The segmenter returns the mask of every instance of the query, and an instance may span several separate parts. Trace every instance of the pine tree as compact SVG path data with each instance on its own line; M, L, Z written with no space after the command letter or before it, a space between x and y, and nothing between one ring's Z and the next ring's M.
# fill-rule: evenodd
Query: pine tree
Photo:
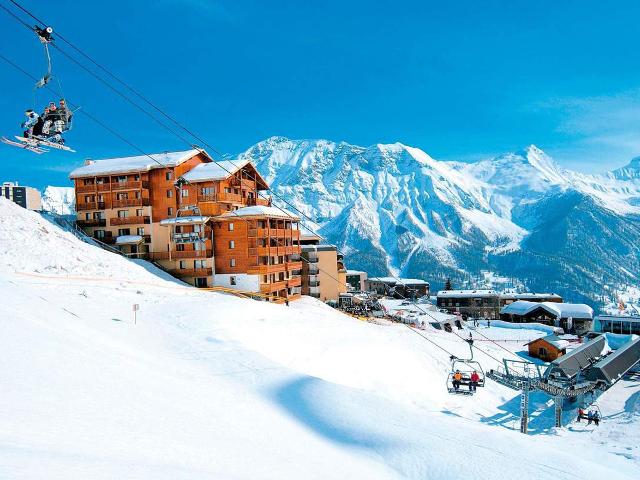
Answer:
M452 290L451 278L447 278L445 285L444 290Z

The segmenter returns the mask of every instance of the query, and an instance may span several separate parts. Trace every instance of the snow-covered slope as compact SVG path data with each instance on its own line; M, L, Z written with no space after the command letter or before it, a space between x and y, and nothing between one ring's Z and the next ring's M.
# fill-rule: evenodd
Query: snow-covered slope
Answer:
M541 398L532 397L531 437L517 434L517 394L491 382L473 398L450 397L443 388L449 357L402 325L373 325L347 317L310 298L292 303L290 307L261 303L188 288L156 276L153 269L83 243L37 215L0 198L0 290L3 299L0 320L0 379L0 478L95 479L129 478L144 479L321 479L366 478L371 479L538 478L543 471L558 479L635 479L640 459L637 449L637 414L624 410L638 394L638 385L620 385L611 394L611 411L604 411L610 434L597 435L565 429L552 436L553 413ZM519 342L503 343L523 350L522 344L543 332L491 328L484 334ZM450 334L429 329L423 333L455 355L465 355L466 344ZM489 343L485 349L497 358L502 351ZM133 304L141 305L135 324L130 310Z
M63 187L47 186L42 196L42 206L44 211L50 212L61 215L73 215L75 212L75 195L73 187Z
M598 298L604 283L616 284L637 281L640 270L640 255L637 247L628 246L629 237L620 236L609 222L628 224L627 233L640 229L640 174L636 177L637 161L608 175L586 175L564 169L533 144L521 151L474 163L437 161L421 150L400 144L376 145L366 148L323 140L292 140L273 136L238 156L253 159L274 190L314 220L316 229L346 252L349 266L377 275L393 272L437 282L451 276L458 284L469 275L488 269L510 277L516 268L526 286L538 290L556 288L573 299ZM521 259L544 254L530 250L534 242L526 239L556 226L554 241L563 243L570 252L574 243L598 244L602 239L621 240L625 251L613 256L588 256L580 259L583 272L572 272L581 278L572 286L559 276L567 272L561 258L542 258L556 271L546 283L538 282L537 261L524 265ZM568 237L563 222L573 224L576 198L583 199L590 209L595 229L581 232L580 237ZM550 203L557 211L545 210ZM620 261L625 267L629 274L619 268Z

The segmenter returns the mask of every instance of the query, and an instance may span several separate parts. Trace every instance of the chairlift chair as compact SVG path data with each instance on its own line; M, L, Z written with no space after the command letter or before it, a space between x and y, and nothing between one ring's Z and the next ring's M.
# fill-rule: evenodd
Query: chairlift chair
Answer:
M450 394L472 395L476 392L471 389L471 375L474 371L478 373L480 377L475 387L485 387L485 373L480 363L473 359L473 339L466 339L465 341L469 344L471 356L467 359L463 359L453 356L451 358L451 370L448 375L446 382L447 389ZM462 374L462 378L460 382L460 386L457 390L453 385L454 379L454 374L458 371Z

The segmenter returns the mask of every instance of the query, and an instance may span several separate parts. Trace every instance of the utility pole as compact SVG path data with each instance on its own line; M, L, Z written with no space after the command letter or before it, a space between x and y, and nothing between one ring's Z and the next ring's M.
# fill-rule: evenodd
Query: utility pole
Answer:
M529 400L530 384L530 380L527 378L523 383L522 388L520 409L521 411L520 432L527 435L528 425L528 408Z
M554 398L555 410L555 427L560 428L558 427L562 427L562 414L563 398L560 396L555 396Z
M133 304L132 308L133 312L134 320L134 325L137 325L137 312L139 309L139 304Z

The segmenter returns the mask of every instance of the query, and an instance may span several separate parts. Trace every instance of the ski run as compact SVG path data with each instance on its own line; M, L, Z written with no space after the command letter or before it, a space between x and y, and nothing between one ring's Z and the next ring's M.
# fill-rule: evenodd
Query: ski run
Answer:
M3 301L0 329L2 395L0 399L0 478L15 479L347 479L496 479L552 477L558 479L636 479L640 470L640 384L622 380L597 401L604 417L599 428L574 421L575 411L565 410L565 428L555 429L552 402L543 394L531 394L529 436L518 433L520 396L515 392L491 381L474 396L451 396L444 388L450 362L442 351L403 324L371 324L343 314L308 296L286 307L195 289L173 279L148 263L131 261L79 240L41 216L0 198L0 289ZM526 342L546 334L539 330L480 326L484 335L521 354ZM422 334L462 358L469 347L456 336L428 327ZM481 348L499 359L506 353L488 341ZM477 353L485 369L496 367L494 360ZM140 305L134 322L132 305Z

